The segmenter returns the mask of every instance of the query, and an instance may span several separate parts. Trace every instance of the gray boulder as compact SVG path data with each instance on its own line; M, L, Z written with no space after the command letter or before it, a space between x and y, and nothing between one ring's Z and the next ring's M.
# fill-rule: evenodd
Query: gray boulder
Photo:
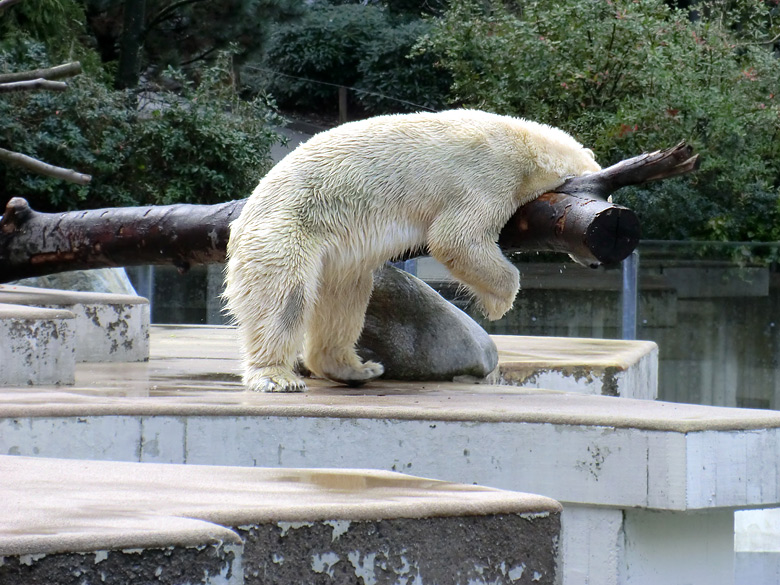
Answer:
M484 378L496 368L498 361L497 349L489 335L465 313L444 299L428 285L410 274L388 265L376 273L374 290L367 311L364 329L358 344L358 352L362 358L379 361L385 366L385 378L401 380L449 380L461 376Z
M124 294L135 295L136 292L126 273L124 268L102 268L100 269L82 270L59 273L24 279L11 283L16 285L34 287L75 291Z

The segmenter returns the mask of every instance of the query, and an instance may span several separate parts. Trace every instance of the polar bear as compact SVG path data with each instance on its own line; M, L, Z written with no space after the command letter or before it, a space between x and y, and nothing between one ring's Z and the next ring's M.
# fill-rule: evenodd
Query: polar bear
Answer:
M372 272L386 261L411 250L428 250L473 295L488 319L496 320L510 310L519 287L519 273L497 247L497 235L519 206L562 184L566 178L600 170L591 152L562 130L534 122L473 110L453 110L445 112L387 115L349 123L311 137L275 166L261 181L230 228L225 296L226 306L237 325L243 363L243 382L250 391L303 392L306 383L293 372L298 353L303 348L304 364L315 374L343 384L360 385L383 374L383 365L370 361L362 362L355 351L373 284Z

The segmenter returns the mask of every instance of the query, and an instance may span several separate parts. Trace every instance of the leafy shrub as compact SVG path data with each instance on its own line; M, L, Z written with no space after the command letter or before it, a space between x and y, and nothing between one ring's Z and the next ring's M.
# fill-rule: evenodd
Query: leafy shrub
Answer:
M267 88L283 107L320 112L334 112L337 108L337 86L358 87L355 100L370 113L414 110L442 107L449 85L449 73L434 70L435 53L409 55L419 36L431 28L429 23L417 20L395 21L387 10L378 5L344 4L338 5L316 4L299 20L278 27L272 36L263 66L270 78Z
M436 110L444 108L452 79L448 72L436 68L437 55L433 53L418 53L413 50L420 37L430 31L431 21L413 20L407 23L386 27L364 48L363 57L358 66L361 77L357 83L358 87L366 89L365 93L358 92L358 100L370 112L418 111L422 108Z
M528 1L509 9L509 3L453 0L447 13L418 47L420 51L433 50L453 77L452 98L456 104L518 115L563 127L593 148L604 165L641 152L671 146L685 138L702 156L702 168L696 175L617 193L616 198L640 212L646 238L780 239L780 98L780 65L767 40L774 35L770 10L777 12L777 5L749 0L725 3L697 2L695 14L673 9L660 0L569 1Z
M110 90L94 78L84 75L71 79L67 92L57 93L40 92L4 94L0 99L0 146L24 153L49 163L91 174L94 178L88 186L80 186L33 174L17 167L0 164L0 181L6 198L21 195L42 211L111 206L164 204L180 202L207 203L246 197L270 165L270 147L278 138L271 128L278 120L270 107L260 99L248 104L239 100L226 80L228 72L228 60L223 59L214 66L203 71L201 82L196 88L174 73L183 90L177 94L166 91L146 95L141 111L135 94ZM28 43L25 57L15 60L12 53L0 53L0 68L22 70L33 59L38 67L47 65L41 45Z
M364 46L379 35L387 23L383 11L375 6L352 5L314 6L300 20L278 27L271 36L265 62L268 68L280 74L272 76L268 90L282 106L318 111L333 111L337 106L337 86L354 86L359 80L358 67ZM310 83L309 79L325 83Z

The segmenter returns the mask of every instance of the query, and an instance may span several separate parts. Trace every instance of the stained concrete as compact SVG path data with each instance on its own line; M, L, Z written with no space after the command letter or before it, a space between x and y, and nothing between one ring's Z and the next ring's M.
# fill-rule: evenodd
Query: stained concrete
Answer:
M0 285L0 303L34 307L42 307L71 311L75 316L74 335L70 342L77 362L130 362L145 361L149 354L149 330L150 322L149 305L146 299L134 295L68 291L12 285ZM37 335L33 338L45 342L43 335ZM0 384L5 383L0 377Z
M7 504L0 519L0 584L35 583L195 583L320 584L364 582L378 585L402 582L464 584L554 583L561 506L550 498L412 477L389 472L315 469L271 469L82 461L0 456L0 501Z
M682 582L697 585L733 584L735 509L780 506L780 412L663 403L506 386L380 381L355 390L315 380L309 393L294 396L247 393L241 389L234 332L228 328L190 327L154 327L149 364L80 364L74 388L8 388L0 392L0 453L152 462L305 468L314 467L394 469L425 476L548 495L564 503L562 518L563 585L591 583L646 585ZM670 557L655 555L661 537L666 551L683 551ZM316 566L326 571L334 557L319 557Z
M72 384L75 380L75 315L70 311L59 309L49 309L0 303L0 386L7 385L23 386L44 384Z
M499 372L498 383L524 387L552 389L573 392L649 400L657 399L658 388L658 346L652 341L638 341L552 337L492 335L499 350Z
M29 388L7 387L0 394L0 418L106 415L157 416L268 416L360 418L542 423L683 432L780 428L780 413L772 411L724 408L588 395L584 393L498 385L449 382L406 382L378 380L355 390L324 380L309 380L310 390L303 394L245 393L240 381L240 367L235 330L230 327L198 326L153 326L150 362L146 363L111 364L79 364L76 369L76 382L72 388L41 386L31 392ZM541 354L549 355L551 367L574 368L574 362L597 371L607 363L622 364L641 354L641 344L627 343L623 357L618 351L611 362L604 356L624 342L590 343L594 340L565 340L556 360L554 356L557 339L532 338L526 347L531 363L544 364ZM517 355L524 338L505 341L499 337L498 345L503 356Z

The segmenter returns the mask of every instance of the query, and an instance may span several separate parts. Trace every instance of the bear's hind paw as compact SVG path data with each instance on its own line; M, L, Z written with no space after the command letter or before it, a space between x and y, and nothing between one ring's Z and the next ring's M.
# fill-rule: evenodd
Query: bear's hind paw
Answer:
M249 390L257 392L278 392L283 393L304 392L307 388L305 382L299 377L295 375L291 369L280 367L268 367L246 372L243 380L245 387Z
M360 386L383 375L384 373L384 368L382 364L372 361L366 361L356 368L343 366L334 371L328 371L324 373L327 378L339 383L354 387Z

